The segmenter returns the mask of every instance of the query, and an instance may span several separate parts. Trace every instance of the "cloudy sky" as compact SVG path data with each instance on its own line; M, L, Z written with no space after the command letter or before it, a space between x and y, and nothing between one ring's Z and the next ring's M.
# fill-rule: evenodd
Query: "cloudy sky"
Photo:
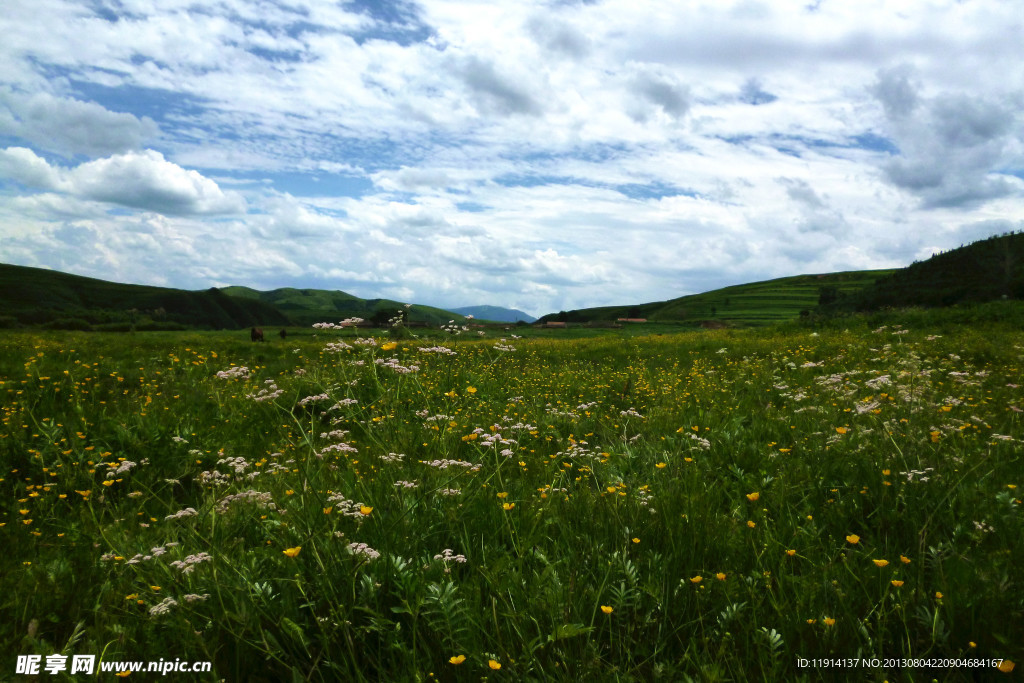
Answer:
M319 287L446 307L481 304L515 307L537 315L562 309L662 300L732 284L796 274L898 266L988 235L1024 229L1024 23L1017 0L597 0L593 2L546 0L4 0L0 22L0 262L46 267L116 281L197 289L225 285Z

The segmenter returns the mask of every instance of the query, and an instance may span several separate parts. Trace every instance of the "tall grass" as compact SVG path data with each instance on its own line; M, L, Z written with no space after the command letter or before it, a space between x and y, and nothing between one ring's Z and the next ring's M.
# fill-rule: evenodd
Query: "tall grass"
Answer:
M212 660L211 680L812 680L851 672L798 667L797 658L995 658L1019 662L1024 654L1024 523L1021 511L1024 336L994 324L982 335L963 328L937 336L928 329L718 331L632 338L468 340L396 341L328 337L252 346L221 335L136 335L129 347L121 335L9 334L1 339L0 532L7 552L0 556L0 634L7 676L16 654L93 653L110 660ZM923 669L885 665L856 672L866 680L1009 678L995 668Z

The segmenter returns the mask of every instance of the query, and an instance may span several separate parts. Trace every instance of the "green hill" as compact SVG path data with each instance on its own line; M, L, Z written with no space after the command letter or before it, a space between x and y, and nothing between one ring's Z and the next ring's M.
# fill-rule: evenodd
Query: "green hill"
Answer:
M947 252L938 253L926 260L896 271L869 287L839 299L831 305L825 308L825 312L851 311L872 311L884 308L925 307L938 307L991 301L999 299L1024 299L1024 232L991 237Z
M214 329L234 329L256 325L288 325L288 318L272 305L256 300L231 296L215 288L203 291L194 291L116 283L38 268L0 264L0 326L26 325L68 329L171 329L197 328Z
M848 295L872 285L879 279L892 274L893 270L870 270L793 276L723 288L699 294L689 295L665 301L628 306L613 306L574 310L543 316L539 322L559 321L574 322L613 322L620 318L644 319L651 322L667 322L696 324L714 322L726 325L765 325L793 320L799 317L802 311L815 309L821 300Z
M384 299L362 299L342 291L334 290L284 288L268 291L258 291L250 288L234 286L222 289L231 296L256 300L272 305L287 315L295 325L308 326L318 322L338 322L343 319L357 317L372 323L383 325L400 310L404 310L405 303ZM412 324L442 325L453 319L459 321L463 320L463 316L442 309L419 305L411 305L407 312L407 321Z

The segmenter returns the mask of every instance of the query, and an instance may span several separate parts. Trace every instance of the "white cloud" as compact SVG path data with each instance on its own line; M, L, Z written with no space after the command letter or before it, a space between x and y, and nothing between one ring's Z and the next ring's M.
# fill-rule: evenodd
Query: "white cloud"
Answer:
M234 192L223 192L216 183L193 170L187 170L164 159L163 155L153 150L118 155L83 163L72 169L55 168L26 148L10 148L0 151L0 174L28 186L68 194L78 198L108 203L160 213L210 215L245 212L245 200Z
M154 137L158 131L155 123L148 117L137 117L129 113L113 112L93 102L86 102L66 97L56 97L47 93L23 94L0 88L0 134L23 138L44 149L66 156L78 154L101 156L138 149L145 139Z

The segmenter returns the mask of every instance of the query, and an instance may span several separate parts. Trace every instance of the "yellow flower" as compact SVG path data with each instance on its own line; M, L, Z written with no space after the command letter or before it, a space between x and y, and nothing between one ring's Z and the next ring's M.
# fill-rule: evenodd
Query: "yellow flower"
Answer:
M891 583L894 587L901 587L905 584L903 580L892 580Z
M459 665L463 663L466 659L465 655L460 654L460 655L450 657L449 662L454 665Z
M608 486L607 488L606 486L606 491L613 494L617 491L616 487L612 486Z
M845 537L846 541L852 544L858 544L860 540L859 536L855 534L852 534Z
M466 392L470 394L474 394L477 393L477 389L475 387L471 386L467 386L466 391Z
M935 598L937 599L941 599L943 598L943 594L941 592L937 591L935 594Z
M610 614L614 611L612 607L610 606L603 605L599 607L604 614Z
M728 576L724 573L720 572L715 575L717 580L722 581L726 580L726 576Z
M382 344L380 348L384 351L391 351L397 347L397 342L387 342L389 343Z
M326 516L327 515L331 514L333 507L327 507L323 508L323 512Z
M503 491L496 494L497 497L501 499L507 498L508 494L508 493Z
M370 506L362 505L359 510L361 515L367 516L371 514L374 508Z
M760 495L759 492L754 492L747 494L746 497L749 501L753 502L758 500Z
M131 670L126 670L118 672L115 675L119 677L126 677L130 675L131 674Z
M823 623L827 626L833 626L836 622L837 621L833 618L824 618Z
M756 524L754 521L747 520L747 526L750 528L755 528Z
M839 434L842 435L846 434L848 430L847 429L846 427L838 427L834 430Z
M494 659L489 659L488 664L489 668L493 670L497 670L501 669L502 665Z
M911 563L911 560L907 557L902 555L901 554L900 559L903 564L907 564Z
M817 620L815 619L807 619L806 622L807 624L811 625L815 624Z
M888 565L889 563L887 560L883 559L872 559L873 563L878 567L884 567Z
M1015 668L1015 664L1012 660L1003 659L996 668L1001 672L1006 673L1010 673Z
M151 585L150 588L155 592L159 592L161 589L161 587L156 585Z
M301 550L301 546L297 546L295 547L286 549L281 552L287 556L293 558L299 555Z
M785 551L788 556L793 556L796 554L796 550L794 549L788 549Z
M668 464L664 462L660 462L655 465L656 468L661 469L665 468Z
M641 538L635 537L631 539L634 544L638 544L641 542L640 539Z
M885 476L889 476L891 472L892 471L888 469L884 469L883 468L882 473Z
M703 578L703 577L698 575L689 579L691 583L697 584L702 582Z
M502 507L504 511L509 511L513 509L515 507L515 503L503 503Z

